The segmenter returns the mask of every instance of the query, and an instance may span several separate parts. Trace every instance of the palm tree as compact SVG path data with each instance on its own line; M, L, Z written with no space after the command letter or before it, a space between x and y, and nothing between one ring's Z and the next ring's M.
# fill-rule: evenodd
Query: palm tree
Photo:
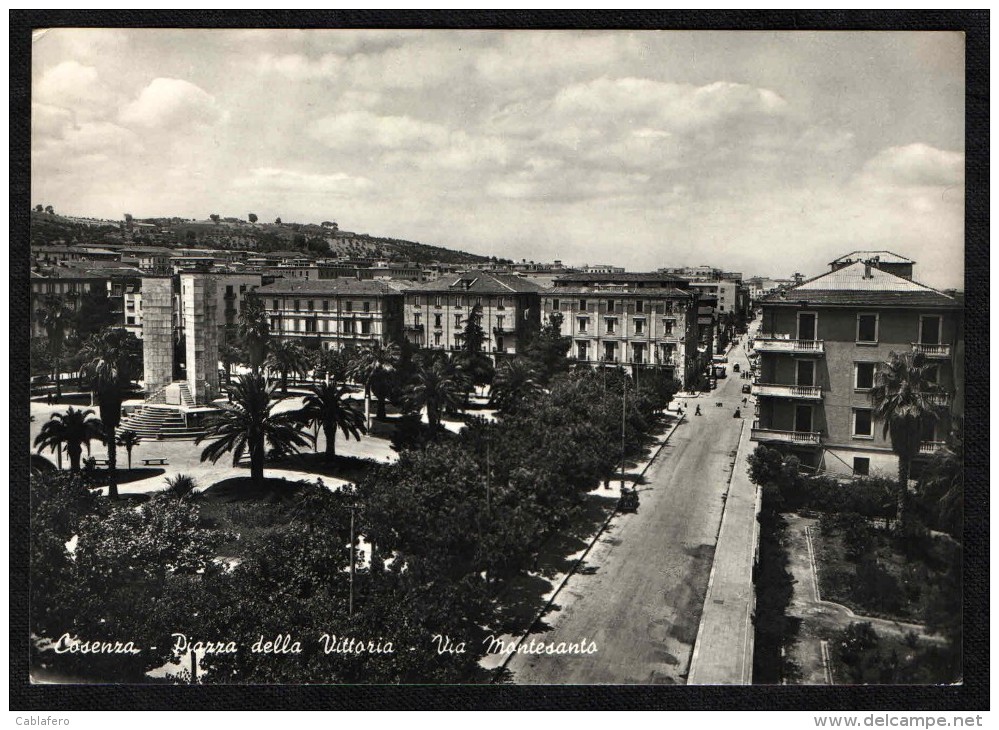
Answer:
M394 343L384 344L376 341L358 351L351 365L351 375L359 382L364 384L365 392L365 425L369 430L371 426L370 409L372 386L379 386L377 417L382 420L386 419L385 404L385 392L388 378L396 369L401 357L400 347Z
M352 355L348 349L338 350L330 349L319 352L315 370L316 376L321 378L327 382L333 381L342 383L349 377Z
M120 328L105 328L90 336L84 343L80 353L82 362L81 372L90 383L91 389L97 400L101 418L105 431L103 439L108 448L109 498L117 498L116 461L116 429L120 425L122 405L126 398L138 392L136 382L141 366L138 355L139 345L137 338L132 333Z
M258 486L263 484L265 455L267 443L279 453L296 453L299 447L307 446L312 439L311 435L301 432L297 414L291 412L271 413L272 398L275 385L258 374L240 376L229 388L230 403L219 403L221 412L208 426L205 432L196 439L196 445L206 440L214 439L201 453L200 460L216 462L225 454L231 452L233 456L233 466L237 466L245 453L249 452L251 479Z
M62 297L54 295L47 295L43 300L40 307L37 311L37 316L39 323L45 330L48 340L52 363L52 373L56 388L56 399L61 397L60 358L68 325L73 312L66 304Z
M502 362L497 368L490 390L490 403L502 412L509 413L514 411L523 403L529 400L541 391L541 387L537 380L537 372L532 363L525 358L519 357Z
M333 461L335 457L335 440L338 428L348 438L353 437L359 441L362 433L367 432L362 416L355 408L352 401L346 398L347 389L334 383L321 382L312 386L312 392L305 397L303 407L297 414L303 422L314 426L317 424L322 426L326 441L325 455L326 461Z
M117 441L117 445L122 446L126 449L128 462L128 469L131 470L132 456L132 449L141 442L141 437L133 430L128 429L121 432L118 436Z
M246 293L239 315L237 327L237 334L246 350L252 372L257 375L267 356L270 334L265 310L263 304L255 291L251 290Z
M435 431L439 428L442 413L446 408L459 408L465 391L464 379L451 362L445 358L436 358L429 362L419 362L412 383L407 387L406 398L413 410L427 409L428 422Z
M875 374L874 386L870 394L876 420L883 423L883 436L890 439L893 451L898 457L898 488L896 521L901 522L904 512L912 460L918 455L926 423L938 419L938 407L934 404L931 394L938 389L931 375L931 368L921 353L898 353L892 352L887 361L880 364Z
M65 447L70 459L70 472L79 472L83 445L90 453L90 442L94 440L101 441L104 437L103 425L99 419L93 418L94 410L86 410L74 409L71 405L65 413L53 413L48 421L44 424L34 442L38 452L48 448L56 452Z
M280 372L281 378L281 387L282 395L287 395L287 382L289 373L300 375L307 373L310 366L310 357L298 343L290 340L284 340L272 344L265 363L268 370Z

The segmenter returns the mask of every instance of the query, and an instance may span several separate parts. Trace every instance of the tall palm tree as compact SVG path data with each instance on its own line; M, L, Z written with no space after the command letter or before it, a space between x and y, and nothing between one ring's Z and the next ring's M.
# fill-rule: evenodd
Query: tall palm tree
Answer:
M255 291L250 290L245 296L239 315L237 326L237 334L246 350L252 372L257 375L266 358L269 347L270 334L265 310L263 304Z
M898 457L898 489L896 521L901 522L904 513L912 460L918 455L926 424L939 418L938 407L934 404L931 394L938 389L931 375L931 368L921 353L898 353L892 352L886 362L880 364L875 374L874 386L870 394L876 420L883 423L883 436L890 439L893 451Z
M74 311L68 307L62 297L55 295L47 295L43 300L40 307L37 311L37 316L39 323L45 330L49 345L52 364L52 375L55 382L57 399L61 398L60 359L66 334L66 330Z
M439 429L442 412L448 408L458 408L462 401L465 390L463 377L448 359L436 358L429 362L419 362L413 380L406 390L406 398L410 406L416 410L426 407L429 425L435 430Z
M105 328L90 336L83 344L80 354L82 362L81 372L88 381L98 404L101 420L105 428L104 439L108 452L109 498L117 498L116 459L116 430L120 423L123 402L130 396L138 392L137 381L141 367L139 356L139 342L133 334L121 328Z
M312 392L305 397L303 407L297 414L303 422L312 425L321 425L326 440L325 459L332 462L335 458L335 439L339 428L347 439L352 437L359 441L362 433L367 432L362 415L356 410L352 401L345 397L348 391L345 387L332 383L320 382L312 386Z
M131 470L133 448L141 442L141 437L133 430L128 429L121 432L118 436L117 441L117 445L122 446L126 449L128 462L128 469Z
M541 391L541 387L537 380L537 371L531 362L525 358L518 357L503 362L498 366L490 390L490 404L502 412L509 413L515 411L520 405L529 400Z
M287 394L288 373L303 375L308 372L310 365L310 357L298 343L290 340L284 340L271 344L269 353L265 362L266 366L269 370L280 372L281 378L281 386L282 396Z
M244 454L249 452L251 479L258 486L263 484L266 449L268 444L279 453L296 453L299 447L308 446L313 436L302 431L298 416L293 412L271 413L274 385L257 373L238 377L228 390L232 402L218 404L221 411L209 424L205 432L196 439L196 445L206 440L212 440L201 453L200 460L216 462L227 453L232 453L233 466L237 466Z
M365 425L369 430L371 426L370 407L371 394L373 386L379 386L378 401L378 419L386 419L385 404L385 392L388 379L395 370L400 361L401 355L399 346L394 343L383 344L378 340L358 351L351 365L351 375L359 382L364 384L365 392Z
M95 411L76 409L70 406L65 413L56 412L51 415L50 420L43 424L40 432L33 442L39 453L46 448L57 451L64 447L69 455L71 472L79 472L82 450L85 445L89 454L90 442L95 440L100 441L104 438L103 425L99 419L92 417Z

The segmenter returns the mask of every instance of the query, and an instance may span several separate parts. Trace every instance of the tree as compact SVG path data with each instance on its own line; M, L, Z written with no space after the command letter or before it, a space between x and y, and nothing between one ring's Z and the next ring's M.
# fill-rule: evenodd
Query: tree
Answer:
M237 326L237 335L246 351L252 372L257 375L267 356L270 334L265 310L262 301L253 289L246 293Z
M46 206L45 207L45 212L51 215L54 214L54 210L52 205L48 205Z
M428 423L435 432L439 429L442 411L449 408L457 409L461 403L465 388L463 379L450 361L445 358L435 358L429 362L419 361L412 383L406 389L406 398L409 405L415 410L427 409Z
M399 346L393 343L383 344L379 341L375 341L357 352L351 366L351 375L359 382L364 384L365 392L365 425L369 430L371 426L370 403L373 386L379 390L378 404L378 419L386 419L385 402L387 381L395 370L400 361L401 354Z
M932 525L946 532L958 541L962 541L962 534L964 503L964 452L963 417L955 420L949 433L944 447L937 451L921 477L919 486L921 500L927 508L930 515Z
M281 340L271 345L265 364L268 369L279 372L281 376L280 380L282 395L287 395L287 388L288 374L293 373L299 375L303 375L308 372L310 365L310 358L298 343L290 340Z
M116 443L115 432L121 421L121 411L124 400L138 391L136 381L141 370L138 339L131 333L120 328L106 328L87 339L81 350L82 366L81 370L97 400L101 418L105 431L104 441L108 450L109 498L117 498L116 457Z
M44 424L34 442L38 452L48 448L57 453L64 446L70 458L70 471L77 474L80 470L80 461L84 445L90 453L90 441L103 441L104 431L101 421L93 417L94 411L89 409L85 410L74 409L71 405L65 413L53 413L48 421Z
M532 398L542 391L541 387L537 380L537 372L532 362L522 357L518 357L499 363L490 391L490 404L498 410L504 413L510 413L515 411L526 402L530 402Z
M128 469L131 470L132 466L132 449L141 442L141 437L134 431L130 429L126 429L119 434L117 440L117 445L122 446L126 449L128 462Z
M35 207L35 211L39 213L43 212L44 208L42 204L37 204Z
M874 386L870 394L874 410L874 418L883 424L883 436L890 439L893 451L898 457L898 491L896 520L901 521L904 513L908 490L908 483L912 460L918 455L926 424L938 418L937 406L933 403L931 394L937 389L930 367L921 353L896 353L892 352L887 361L880 364L875 374Z
M37 312L38 323L44 328L48 339L52 368L52 375L56 388L56 399L61 398L60 360L68 326L73 315L72 311L60 296L47 295L43 300Z
M350 375L351 363L354 356L352 349L345 348L341 350L330 349L321 351L318 356L315 371L316 377L321 378L327 382L344 383Z
M278 226L282 225L282 221L280 217L277 217L275 220L275 225L279 225Z
M326 440L325 459L331 463L335 458L335 441L338 429L342 431L346 439L352 437L359 441L362 433L367 432L362 415L357 411L353 403L347 396L347 389L334 383L320 382L312 386L312 392L305 397L302 409L297 414L303 422L312 425L321 425Z
M526 354L535 364L540 382L545 385L557 374L568 370L569 362L566 357L572 342L571 338L562 336L560 331L564 316L559 312L552 312L547 321L527 347Z
M81 343L94 334L106 328L120 324L119 316L106 291L102 289L86 291L81 297L72 320L72 328L74 332L76 342Z
M249 222L255 224L258 220L258 216L254 213L250 213L249 212L248 217Z
M216 213L212 213L209 217L212 222L216 224L220 223L220 215Z
M232 453L233 466L237 466L245 453L249 453L251 478L256 485L262 486L264 477L264 466L267 443L280 454L297 453L299 447L307 446L311 440L311 436L300 431L299 419L293 412L271 413L274 385L258 374L239 376L235 383L229 387L230 403L219 404L221 411L209 424L205 432L196 438L195 445L207 440L213 440L201 453L201 461L217 462L225 453Z

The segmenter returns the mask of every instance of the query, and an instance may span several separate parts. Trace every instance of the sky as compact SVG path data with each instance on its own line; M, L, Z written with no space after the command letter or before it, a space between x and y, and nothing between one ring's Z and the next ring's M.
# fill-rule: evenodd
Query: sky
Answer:
M68 215L207 218L209 214L303 222L337 221L341 229L413 240L499 257L580 264L608 263L636 270L707 264L753 276L818 275L836 256L859 249L887 249L917 260L916 278L939 289L964 285L964 41L962 33L889 32L461 31L55 29L36 33L32 62L32 199Z

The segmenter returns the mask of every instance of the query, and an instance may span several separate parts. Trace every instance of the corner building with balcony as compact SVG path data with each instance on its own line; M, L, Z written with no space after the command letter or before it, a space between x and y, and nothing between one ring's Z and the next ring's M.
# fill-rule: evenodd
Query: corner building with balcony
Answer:
M910 277L879 268L877 257L845 263L833 262L832 271L762 300L762 322L753 347L759 358L753 392L757 398L757 417L752 430L752 440L797 455L804 464L828 473L861 476L876 471L893 476L897 468L897 458L892 451L890 439L883 436L883 424L875 421L870 395L877 367L893 352L921 352L928 358L942 393L936 396L942 417L926 426L920 455L929 457L943 442L953 417L963 412L963 303L956 298L913 281Z
M540 286L524 277L480 271L450 274L432 281L418 284L406 283L404 291L405 298L404 333L407 340L423 349L446 350L459 350L467 319L476 305L481 307L481 324L486 336L482 350L494 357L514 355L522 351L540 323Z
M690 388L695 376L710 360L710 346L701 353L698 348L698 292L689 288L688 280L664 273L573 273L555 278L554 287L545 290L542 296L542 318L546 319L556 311L563 316L561 335L571 338L570 359L595 366L606 364L625 367L633 376L649 370L658 371L681 382L683 388Z

